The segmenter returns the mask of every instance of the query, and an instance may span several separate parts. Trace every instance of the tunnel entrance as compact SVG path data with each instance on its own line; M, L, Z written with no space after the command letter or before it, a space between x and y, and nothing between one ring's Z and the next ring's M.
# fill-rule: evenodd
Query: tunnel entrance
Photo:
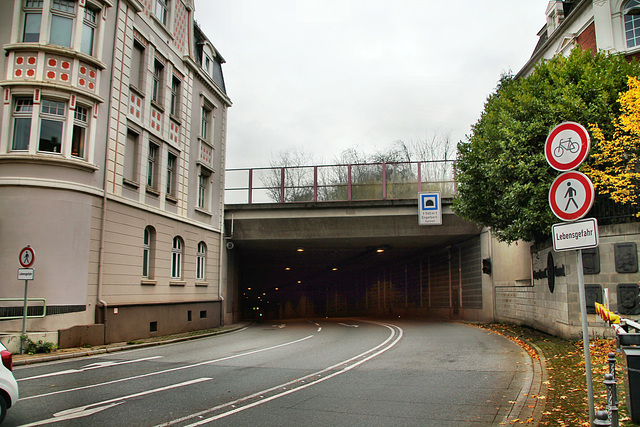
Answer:
M257 319L306 318L352 316L407 316L455 319L463 309L482 309L482 275L479 235L465 240L430 246L425 241L422 245L396 240L393 245L349 241L339 242L287 242L241 243L233 250L237 265L239 302L244 319Z

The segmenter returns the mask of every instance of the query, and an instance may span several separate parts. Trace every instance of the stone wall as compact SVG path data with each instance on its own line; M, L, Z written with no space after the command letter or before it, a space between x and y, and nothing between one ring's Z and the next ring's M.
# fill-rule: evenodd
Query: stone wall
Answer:
M550 241L545 245L531 248L532 265L531 284L525 283L520 287L516 281L512 284L494 283L495 313L495 320L527 325L552 334L570 338L582 337L581 316L577 269L577 251L555 252ZM587 288L587 306L592 305L593 301L605 301L607 291L610 308L624 317L640 318L640 302L638 285L640 278L638 267L640 240L640 223L631 223L599 227L599 246L596 253L585 251L583 255L584 271L584 281ZM592 335L612 335L611 329L594 314L588 314L589 328ZM549 280L550 265L549 254L553 260L554 280Z

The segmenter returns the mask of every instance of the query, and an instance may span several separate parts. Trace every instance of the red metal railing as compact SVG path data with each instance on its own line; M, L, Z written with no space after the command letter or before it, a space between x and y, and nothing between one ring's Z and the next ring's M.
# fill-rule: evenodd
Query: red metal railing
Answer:
M416 199L419 192L439 191L443 197L452 197L455 193L454 170L454 160L407 162L305 166L275 167L226 170L225 203L231 204L313 202L369 200Z

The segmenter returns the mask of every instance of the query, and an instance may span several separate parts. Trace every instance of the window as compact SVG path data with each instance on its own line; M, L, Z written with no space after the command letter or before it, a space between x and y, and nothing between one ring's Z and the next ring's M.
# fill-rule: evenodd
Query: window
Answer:
M149 148L148 154L147 171L147 187L153 189L157 188L157 159L159 148L156 144L150 143Z
M62 139L65 115L65 102L43 99L41 105L40 136L38 150L44 152L61 153Z
M201 120L201 138L206 141L210 141L212 132L212 125L211 125L213 113L213 108L205 104L202 108L201 115L202 115Z
M66 47L71 47L73 25L75 14L75 0L52 0L51 11L50 33L49 42L52 44L58 45Z
M172 79L171 94L170 113L172 116L179 117L180 95L180 87L181 81L174 75Z
M623 11L624 15L625 35L628 49L640 45L640 0L632 0L627 2Z
M171 279L180 279L182 276L182 265L183 245L183 241L179 236L175 236L173 240L171 257Z
M139 134L129 129L127 131L127 136L125 148L124 171L124 178L132 184L138 185L139 181L138 178L138 164L139 142Z
M158 20L164 25L167 26L168 24L168 0L156 0L155 15Z
M94 43L94 36L97 24L97 16L98 12L87 5L84 10L84 14L82 30L81 47L80 51L89 55L93 55Z
M153 271L154 273L155 245L155 229L151 226L147 226L144 231L143 242L143 253L142 276L145 278L152 279L154 276Z
M85 144L86 132L88 125L88 109L77 105L74 114L74 120L71 150L72 156L84 158Z
M163 64L159 61L155 59L154 64L153 80L152 93L152 101L160 104L162 96L162 84L164 68Z
M24 11L25 13L23 35L22 42L39 42L42 13L43 4L43 0L25 0L24 5Z
M208 198L210 173L202 168L199 176L198 191L198 202L197 207L208 211Z
M196 280L205 281L206 265L206 256L207 248L205 242L200 242L197 247L196 268Z
M143 87L143 72L146 68L145 63L145 48L138 42L134 40L132 52L132 59L130 65L130 85L141 91Z
M171 196L175 196L176 178L177 156L171 153L168 153L167 164L167 175L166 190L166 194Z
M29 146L31 123L31 117L33 109L33 100L30 98L16 98L14 105L14 124L13 135L12 150L28 150Z

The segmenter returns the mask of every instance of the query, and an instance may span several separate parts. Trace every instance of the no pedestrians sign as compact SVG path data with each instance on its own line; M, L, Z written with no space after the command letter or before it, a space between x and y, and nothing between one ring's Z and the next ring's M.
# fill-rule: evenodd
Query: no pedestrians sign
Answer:
M591 180L581 172L572 171L563 173L556 178L552 184L549 193L549 204L553 213L560 219L566 221L573 221L583 218L589 211L593 205L595 197L595 191Z

